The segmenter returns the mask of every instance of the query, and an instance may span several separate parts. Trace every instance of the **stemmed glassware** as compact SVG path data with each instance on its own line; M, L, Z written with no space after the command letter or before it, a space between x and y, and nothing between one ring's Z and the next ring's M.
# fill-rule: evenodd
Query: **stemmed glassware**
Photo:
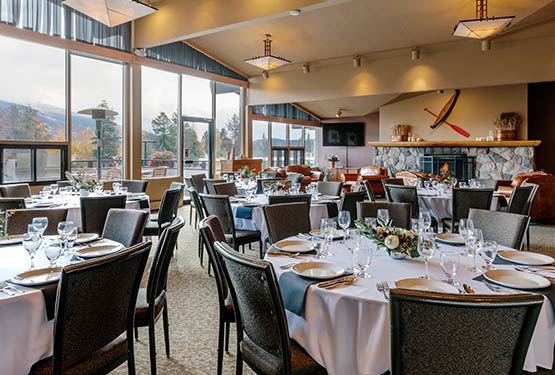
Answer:
M72 232L75 227L74 222L70 221L63 221L58 224L57 228L58 234L59 234L63 244L64 252L68 252L68 240L69 234L70 236Z
M50 186L51 192L53 195L57 194L59 187L59 185L57 184L51 184Z
M29 223L27 233L25 233L22 241L25 249L30 255L31 261L30 270L34 269L34 258L37 251L40 246L41 246L42 238L41 232L33 225Z
M418 243L418 251L420 255L424 258L425 262L425 275L420 278L427 279L432 279L429 275L429 268L428 264L430 259L434 256L436 252L436 247L434 234L424 232L419 236Z
M415 234L420 234L421 231L420 220L415 218L411 218L411 231Z
M484 241L480 249L480 254L484 260L486 264L483 269L488 270L495 269L495 267L491 265L497 255L498 250L498 246L497 242L493 241Z
M353 251L355 262L355 270L357 277L364 278L372 278L372 275L368 271L372 261L373 251L375 246L374 242L370 242L369 244L364 246L360 245Z
M345 233L345 229L349 227L351 223L351 219L350 212L348 211L343 210L338 213L337 223L343 229L344 235ZM345 240L343 240L344 244Z
M429 212L422 212L422 210L419 214L419 221L420 229L422 232L426 232L431 226L431 217Z
M468 241L469 249L472 253L473 257L473 266L467 269L473 272L481 272L481 269L477 267L477 255L480 251L483 245L483 232L479 229L475 228L473 232L469 237Z
M323 244L324 240L321 236L312 235L311 238L311 242L312 250L316 251L316 256L314 256L318 259L325 259L326 257L325 253L324 252L324 246Z
M119 194L120 188L121 190L121 183L115 182L112 185L112 190L113 190L115 194Z
M53 269L56 265L56 262L61 255L63 250L62 245L61 243L53 241L52 241L46 245L44 251L46 257L49 261L50 263L49 267Z
M351 254L352 263L351 266L351 270L347 269L348 272L354 272L355 266L354 251L359 248L361 244L361 240L360 231L355 228L347 228L344 233L344 244Z
M367 224L370 228L375 229L376 229L377 225L377 219L374 217L365 217L364 220L365 224Z
M291 194L295 195L299 194L301 186L301 184L299 183L293 183L291 187Z
M32 221L32 225L40 231L41 236L43 236L46 229L48 225L48 218L46 217L34 217Z
M330 246L333 241L337 228L337 224L334 219L325 218L321 220L320 233L325 239L325 243L322 255L326 257L334 254L329 251Z
M103 188L103 183L100 181L96 183L94 187L94 192L98 195L102 195L104 189Z
M389 225L390 216L389 214L389 210L387 209L378 209L377 212L377 219L378 225Z
M446 282L455 286L459 284L454 280L454 279L458 271L459 266L460 262L460 257L458 253L453 251L443 251L440 256L440 265L443 271L447 278Z

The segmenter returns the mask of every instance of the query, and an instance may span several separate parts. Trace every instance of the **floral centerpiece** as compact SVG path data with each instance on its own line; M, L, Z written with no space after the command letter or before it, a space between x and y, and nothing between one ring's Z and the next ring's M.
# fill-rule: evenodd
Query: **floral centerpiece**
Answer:
M337 155L333 154L329 154L328 156L327 154L327 161L331 162L330 163L330 168L335 168L335 165L338 160L339 162L339 159Z
M8 209L10 210L1 211L0 209L0 239L9 239L9 234L6 229L7 220L10 216L14 214L16 210L14 209Z
M378 227L374 228L363 221L357 220L355 223L357 228L360 230L362 236L371 239L379 246L383 246L391 257L400 259L408 257L415 258L419 257L420 255L418 251L418 236L406 229L391 226L383 222L378 222Z
M280 192L286 192L286 193L290 191L292 185L290 180L278 180L276 181L265 181L264 183L264 187L269 189L273 195L274 194Z
M255 171L251 169L246 165L245 165L240 169L239 174L240 172L240 178L243 180L249 179L253 179L257 176L256 175Z
M90 192L94 191L94 188L96 184L96 180L93 179L89 180L84 176L80 173L71 173L70 174L68 170L65 174L66 177L70 183L73 191L77 191L84 190Z

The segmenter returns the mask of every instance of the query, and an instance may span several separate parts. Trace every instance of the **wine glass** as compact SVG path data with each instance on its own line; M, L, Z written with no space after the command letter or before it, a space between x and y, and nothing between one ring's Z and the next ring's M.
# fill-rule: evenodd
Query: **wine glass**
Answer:
M344 233L345 233L345 229L349 227L351 223L351 216L349 211L341 210L338 214L337 222L340 227L342 228Z
M429 212L425 212L421 211L419 214L419 221L421 229L422 232L426 232L431 226L431 217Z
M295 194L299 194L301 186L301 184L299 183L293 183L291 187L291 193L297 195Z
M375 230L377 226L377 219L373 217L365 217L364 220L365 224L371 228Z
M364 278L372 278L372 275L368 271L371 264L373 253L375 245L372 241L368 245L364 246L358 246L353 252L354 257L357 277Z
M320 234L324 237L325 241L325 245L323 251L325 256L334 255L329 251L329 247L330 247L335 235L337 227L337 224L334 219L325 218L321 220Z
M423 181L424 188L429 189L431 185L430 182L430 180L424 180L424 183Z
M100 181L96 183L94 187L94 192L98 195L102 195L104 189L103 188L103 183Z
M58 242L53 241L46 245L44 251L46 257L49 261L50 263L49 267L53 269L56 265L56 262L61 255L63 250L62 244Z
M124 195L128 194L128 187L122 187L124 186L120 187L119 192L120 194Z
M469 250L471 251L473 258L473 266L467 269L473 272L480 272L481 270L477 266L477 255L480 251L483 245L483 232L479 229L475 228L469 240L470 244Z
M36 227L40 232L41 236L43 236L46 229L48 225L48 218L46 217L34 217L32 221L32 225Z
M495 267L491 265L497 255L498 250L498 246L497 242L493 241L484 241L482 245L480 250L480 254L484 260L486 264L483 269L487 270L495 269Z
M51 192L53 195L57 194L59 187L59 185L57 184L51 184L50 186Z
M72 231L75 227L74 222L70 221L63 221L58 223L57 230L59 235L62 241L63 246L65 250L66 252L67 250L68 236L70 235Z
M352 259L351 269L347 272L353 272L355 268L355 264L354 253L355 250L360 247L361 241L360 231L355 228L347 228L344 233L344 244L351 254L351 261Z
M72 249L78 237L78 228L74 226L69 234L67 234L67 241L66 252L69 254L73 254L73 253Z
M460 235L464 238L466 237L468 232L467 227L467 219L463 219L465 218L459 220L459 224L458 229Z
M311 248L316 252L316 256L315 257L319 259L324 259L327 257L326 256L323 250L324 248L323 243L324 239L319 236L313 235L311 237Z
M460 258L458 253L453 251L443 251L440 256L440 265L443 271L447 278L446 282L455 286L459 284L454 280L454 278L458 271L459 266L460 262Z
M387 209L378 209L377 212L377 221L379 225L384 226L390 225L389 224L390 217L389 213L389 210Z
M415 234L419 234L421 230L420 223L419 219L413 218L411 218L411 231Z
M435 255L436 251L436 246L433 235L425 232L419 237L418 242L418 251L420 255L424 258L425 262L425 275L420 278L427 279L432 279L429 275L429 268L428 264L430 259Z
M25 249L30 255L31 261L30 270L34 269L34 258L37 251L41 244L41 239L42 239L40 231L36 227L29 223L27 233L25 233L22 242Z
M117 194L118 194L120 190L122 185L120 184L122 183L114 182L112 185L112 189L116 195Z

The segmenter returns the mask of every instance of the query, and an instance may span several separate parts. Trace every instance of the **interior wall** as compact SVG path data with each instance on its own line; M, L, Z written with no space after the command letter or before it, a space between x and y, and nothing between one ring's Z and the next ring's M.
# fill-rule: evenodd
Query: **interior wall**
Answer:
M320 143L317 152L318 157L317 166L329 166L326 156L330 154L334 154L338 156L340 160L337 164L345 167L354 168L358 168L364 166L371 165L373 161L374 148L369 146L352 147L338 147L322 146L322 128L318 129ZM323 124L340 123L346 123L361 122L365 123L365 143L372 141L377 141L379 138L379 125L380 117L378 112L361 117L350 117L334 119L326 119L322 121Z
M530 84L528 87L528 110L529 114L528 131L529 137L533 139L539 139L543 142L536 149L536 155L535 162L537 170L544 170L549 173L555 173L555 82L547 82L543 83Z
M434 130L429 127L436 118L423 110L427 108L436 114L440 112L445 104L453 94L455 90L446 90L441 94L433 92L406 100L381 107L379 113L379 141L389 141L392 127L398 124L405 124L410 125L410 132L424 140L474 140L478 137L488 137L488 131L493 131L496 137L494 122L501 112L515 112L520 115L522 121L518 134L518 139L527 139L528 131L527 84L489 87L462 90L456 104L447 120L470 133L470 137L466 138L452 130L445 122Z

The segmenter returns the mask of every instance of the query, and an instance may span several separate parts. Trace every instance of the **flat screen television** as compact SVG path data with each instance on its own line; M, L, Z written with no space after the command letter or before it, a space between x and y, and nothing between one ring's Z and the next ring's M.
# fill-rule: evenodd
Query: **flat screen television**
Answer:
M365 123L359 122L361 123L347 123L323 124L323 146L365 146Z

